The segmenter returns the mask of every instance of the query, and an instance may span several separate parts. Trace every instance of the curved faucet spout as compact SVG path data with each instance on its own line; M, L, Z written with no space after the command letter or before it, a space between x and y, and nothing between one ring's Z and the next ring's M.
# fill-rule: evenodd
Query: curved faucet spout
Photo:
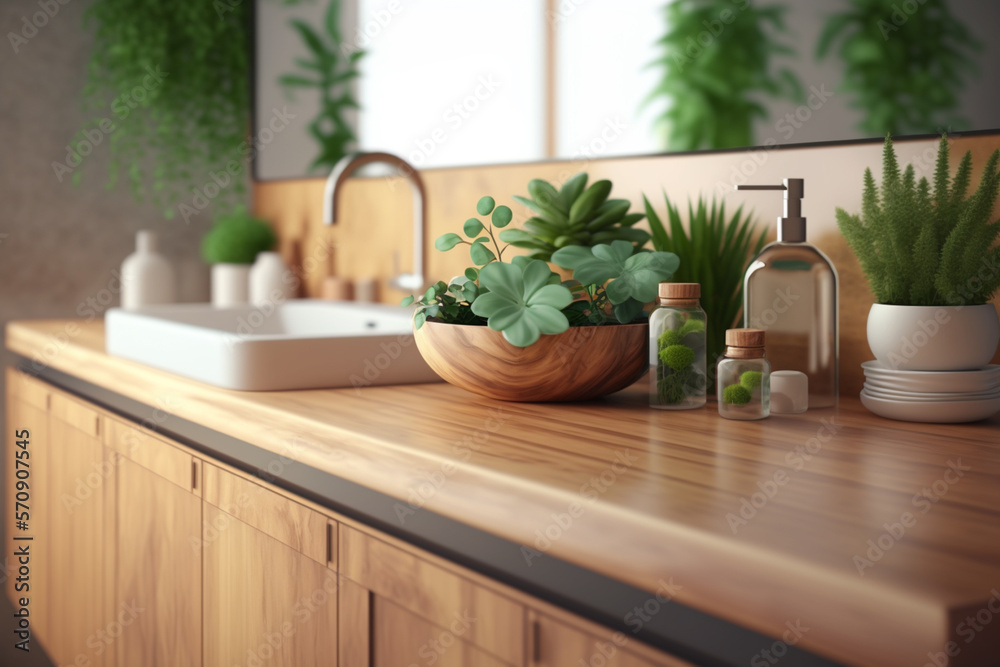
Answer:
M422 290L425 283L424 271L426 255L425 228L426 212L426 190L421 177L414 167L398 156L383 152L349 153L335 165L327 179L325 187L323 221L326 225L337 224L339 196L344 182L357 170L366 165L376 163L388 164L396 168L411 183L414 212L413 217L413 233L414 252L413 269L411 273L401 273L393 277L389 283L391 287L407 291L415 291Z

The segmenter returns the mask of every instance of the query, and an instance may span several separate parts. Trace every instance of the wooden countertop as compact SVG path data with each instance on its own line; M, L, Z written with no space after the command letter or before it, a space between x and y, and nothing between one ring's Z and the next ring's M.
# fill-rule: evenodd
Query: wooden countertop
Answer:
M969 425L930 425L889 421L869 414L854 397L842 399L840 407L746 423L719 419L712 404L702 411L668 412L649 409L639 388L588 404L511 404L481 398L445 384L261 393L222 390L105 354L102 323L69 320L10 323L6 347L22 356L204 426L400 499L401 514L416 505L653 592L672 580L680 602L775 637L798 623L803 647L850 664L922 666L953 641L953 665L994 664L1000 650L1000 417Z

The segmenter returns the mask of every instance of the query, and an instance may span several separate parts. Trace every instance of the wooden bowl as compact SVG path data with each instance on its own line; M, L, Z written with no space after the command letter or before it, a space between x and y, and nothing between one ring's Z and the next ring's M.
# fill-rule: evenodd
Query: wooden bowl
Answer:
M447 382L482 396L508 401L531 402L583 401L618 391L637 381L648 369L648 323L574 327L559 335L542 335L536 343L526 348L517 347L507 342L501 333L484 326L462 325L428 321L414 334L417 346L427 364Z

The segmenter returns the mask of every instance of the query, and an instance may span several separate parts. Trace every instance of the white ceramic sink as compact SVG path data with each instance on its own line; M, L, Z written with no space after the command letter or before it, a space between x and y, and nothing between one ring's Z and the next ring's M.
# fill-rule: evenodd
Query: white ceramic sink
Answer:
M174 304L131 310L111 309L105 314L107 353L224 388L243 390L281 390L403 384L441 381L439 377L427 366L413 341L410 310L393 306L317 300L294 300L264 307L215 308L209 304Z

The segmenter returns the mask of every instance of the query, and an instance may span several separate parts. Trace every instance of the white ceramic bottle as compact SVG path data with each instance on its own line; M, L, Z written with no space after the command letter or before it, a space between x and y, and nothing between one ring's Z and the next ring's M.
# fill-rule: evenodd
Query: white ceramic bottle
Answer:
M250 271L249 282L249 295L251 305L258 306L281 303L292 297L295 281L295 277L284 263L279 253L273 252L259 252Z
M166 258L157 252L158 238L154 231L140 230L136 236L136 251L128 256L123 262L121 268L121 308L126 309L135 309L150 305L172 303L176 301L176 291L174 271Z

